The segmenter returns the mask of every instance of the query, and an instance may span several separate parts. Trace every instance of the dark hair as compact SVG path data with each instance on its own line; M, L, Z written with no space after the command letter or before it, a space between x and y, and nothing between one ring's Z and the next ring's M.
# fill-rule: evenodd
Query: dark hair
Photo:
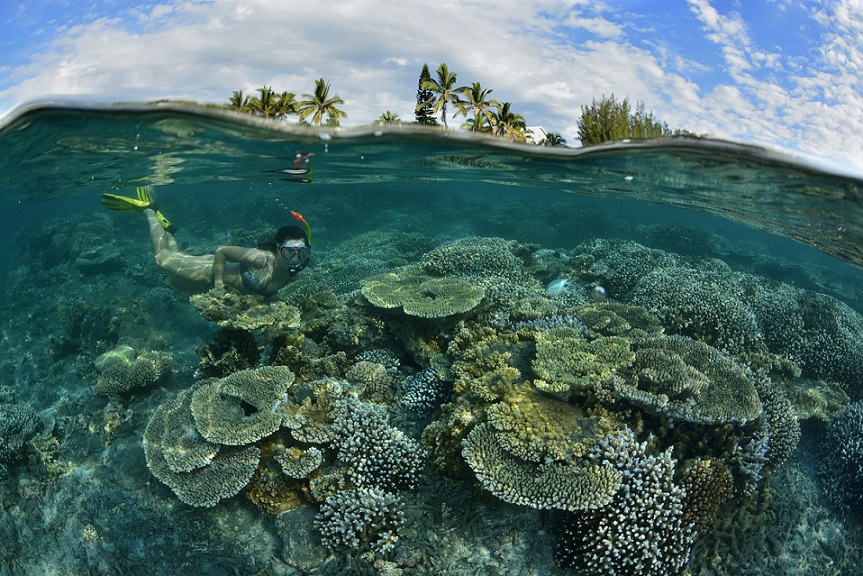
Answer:
M303 240L307 246L310 244L305 229L295 225L282 226L277 230L273 241L262 243L258 245L259 249L277 252L278 250L277 246L288 240Z

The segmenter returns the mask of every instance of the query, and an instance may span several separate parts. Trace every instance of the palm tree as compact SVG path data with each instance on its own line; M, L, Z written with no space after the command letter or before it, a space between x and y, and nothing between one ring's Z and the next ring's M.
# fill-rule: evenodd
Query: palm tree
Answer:
M553 147L562 146L566 146L566 141L561 135L556 133L548 132L543 140L539 144L543 146Z
M518 140L525 140L526 121L522 115L513 113L510 108L511 102L505 102L496 106L496 110L492 112L491 124L493 133L503 137L507 137L514 138Z
M385 111L387 112L382 113L380 117L374 123L383 124L397 124L401 123L400 117L396 114L390 111Z
M466 99L455 102L455 105L461 114L467 117L469 112L473 114L473 118L464 123L470 130L477 131L482 130L487 128L490 118L491 113L490 108L499 104L496 100L488 99L488 95L494 90L488 89L482 89L480 82L473 82L470 88L464 88L461 93Z
M232 95L229 101L229 107L236 110L241 111L247 111L249 107L250 98L248 95L244 95L242 90L237 91L233 91Z
M272 88L265 85L257 90L260 96L252 97L249 103L249 107L254 111L264 117L268 117L276 111L276 96Z
M430 103L434 102L434 114L440 112L444 127L447 127L447 104L452 102L455 106L459 101L459 94L464 91L467 87L454 87L456 82L457 74L449 71L446 63L441 63L437 69L438 80L432 79L424 82L422 88L430 91L437 96L431 99L431 100L417 104L417 110Z
M321 125L324 115L328 116L327 125L338 126L340 118L346 118L347 114L343 111L337 108L337 105L341 105L345 102L337 96L329 97L330 84L325 81L323 77L316 81L315 94L304 94L304 100L299 103L299 107L298 114L301 121L312 115L312 124L317 125Z
M282 92L275 105L275 113L278 118L282 118L290 114L297 114L299 109L299 103L295 98L295 94L290 92Z

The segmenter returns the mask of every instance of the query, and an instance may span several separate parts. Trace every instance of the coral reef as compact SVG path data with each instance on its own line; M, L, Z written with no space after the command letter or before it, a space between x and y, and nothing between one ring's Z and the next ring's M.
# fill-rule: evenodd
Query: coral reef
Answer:
M521 278L520 261L514 252L518 245L500 238L465 238L438 247L424 254L421 260L422 267L431 273L440 276L454 275L459 276Z
M404 523L404 517L401 501L393 494L378 488L357 488L330 496L322 504L314 522L314 527L321 532L323 543L329 548L336 550L352 549L369 550L378 553L384 553L392 550L399 537L399 533Z
M547 461L539 464L526 461L509 453L502 447L492 426L485 422L474 427L464 441L462 454L482 487L505 502L542 509L579 510L589 510L606 505L620 486L622 475L605 464L597 463Z
M401 308L406 315L424 318L441 318L467 312L476 307L482 300L485 295L485 289L458 277L433 277L422 274L418 268L409 268L397 274L387 273L362 281L362 295L374 306L387 309Z
M729 356L706 344L683 336L675 335L647 339L635 343L634 379L617 379L613 385L615 395L651 413L662 414L675 419L706 424L745 423L759 416L762 408L751 376Z
M198 430L208 441L237 446L249 444L275 432L282 423L282 415L275 410L293 381L294 375L287 367L262 367L256 369L237 372L223 379L208 381L196 389L191 400L191 409Z
M835 506L859 515L863 505L863 402L858 401L848 405L829 426L820 448L823 454L819 474L825 494Z
M429 416L446 396L445 382L439 377L437 370L427 367L407 379L403 386L402 403L411 411L420 416Z
M300 310L281 301L266 304L262 295L242 295L224 286L210 289L207 293L192 295L189 301L201 314L204 319L215 322L221 328L236 330L261 330L270 334L279 334L291 328L300 326Z
M185 390L175 398L160 405L149 422L144 434L144 448L147 465L153 475L170 488L184 503L197 507L212 507L222 500L240 492L254 474L260 460L260 449L255 446L219 446L204 439L192 424L191 404L192 390Z
M594 462L605 462L620 474L620 488L604 506L592 511L572 513L564 523L556 555L560 564L584 572L614 576L622 575L633 576L673 575L679 573L687 562L696 534L695 518L687 514L685 491L673 482L675 462L668 451L656 456L649 455L647 442L638 443L631 431L626 430L600 440L590 449L589 458Z
M15 461L20 455L22 449L38 432L41 426L41 421L35 411L29 406L11 403L0 402L0 480L7 475L7 465Z
M123 394L132 390L148 388L159 382L173 371L173 356L169 353L157 351L150 351L131 359L127 356L116 353L113 360L106 359L104 355L97 360L97 365L101 364L105 370L98 376L94 389L95 393L100 395ZM117 352L116 348L110 352ZM123 351L128 353L125 347Z

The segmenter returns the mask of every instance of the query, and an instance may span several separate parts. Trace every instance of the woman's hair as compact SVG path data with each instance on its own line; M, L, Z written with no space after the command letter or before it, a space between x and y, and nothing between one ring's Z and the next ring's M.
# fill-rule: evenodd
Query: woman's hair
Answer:
M273 241L262 243L258 245L258 249L267 250L274 252L278 252L278 245L282 244L288 240L303 240L308 247L309 241L307 235L306 230L296 225L289 225L281 227L277 230Z

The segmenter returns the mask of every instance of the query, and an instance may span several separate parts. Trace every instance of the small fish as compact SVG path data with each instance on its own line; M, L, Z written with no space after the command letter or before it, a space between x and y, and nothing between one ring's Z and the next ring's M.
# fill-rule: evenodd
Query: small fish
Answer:
M592 291L592 297L595 302L606 302L608 299L607 291L604 287L600 285L596 285Z
M551 296L560 294L569 289L573 282L569 279L564 278L560 278L552 281L548 284L545 290L546 294Z

